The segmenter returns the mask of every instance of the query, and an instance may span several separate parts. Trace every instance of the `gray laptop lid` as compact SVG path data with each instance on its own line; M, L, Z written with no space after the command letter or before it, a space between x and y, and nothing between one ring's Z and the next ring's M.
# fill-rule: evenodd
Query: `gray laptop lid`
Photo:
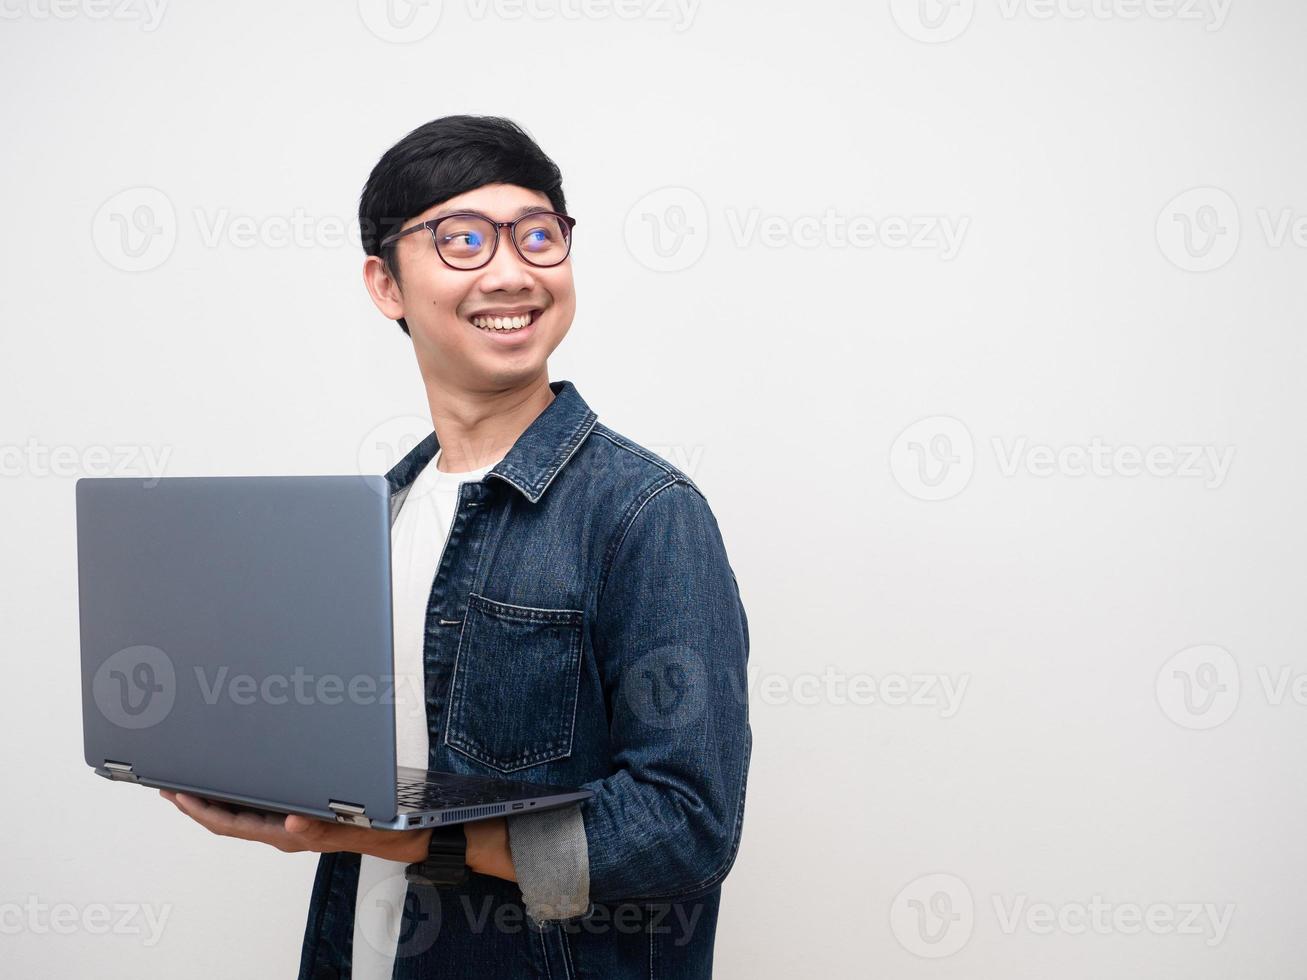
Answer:
M85 762L100 768L108 761L130 765L138 777L329 814L329 801L363 805L369 818L389 820L396 815L389 509L389 485L381 476L314 476L310 477L86 478L77 481L76 498Z

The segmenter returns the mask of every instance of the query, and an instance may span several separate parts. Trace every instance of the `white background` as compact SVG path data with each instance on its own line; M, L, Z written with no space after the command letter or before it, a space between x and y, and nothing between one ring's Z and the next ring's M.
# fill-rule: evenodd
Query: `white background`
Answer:
M5 0L0 5L0 222L0 491L4 514L0 972L13 977L293 976L316 858L211 837L155 795L95 779L81 758L73 485L77 476L145 474L150 453L166 454L165 475L383 472L366 448L427 411L409 342L366 298L351 227L365 176L385 149L421 122L458 111L505 115L522 123L561 166L576 236L577 319L550 372L573 381L606 423L683 466L715 509L750 617L754 749L742 851L723 892L718 977L1299 977L1307 943L1302 917L1305 706L1293 697L1304 655L1303 271L1307 269L1303 110L1307 10L1290 0L1005 0L701 3L447 0L438 7L180 2L159 9ZM893 703L895 678L934 678L934 703ZM128 929L95 928L95 908L137 907ZM1220 933L1204 912L1184 930L1190 902L1230 912ZM135 452L127 470L107 468L98 446ZM1228 462L1222 471L1178 465L1193 451ZM951 714L939 694L943 680L967 686ZM49 907L71 907L79 926L52 928ZM142 908L168 917L153 942ZM287 244L287 222L311 229Z

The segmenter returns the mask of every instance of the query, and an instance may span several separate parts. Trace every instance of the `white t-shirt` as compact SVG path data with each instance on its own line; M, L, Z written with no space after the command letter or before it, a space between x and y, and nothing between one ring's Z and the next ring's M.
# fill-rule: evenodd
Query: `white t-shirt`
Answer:
M461 474L438 471L440 450L415 478L392 527L392 587L395 675L395 709L397 765L426 769L428 765L428 728L424 684L424 643L427 609L434 578L452 524L460 483L479 481L495 464ZM362 854L356 898L352 962L353 980L388 980L392 977L406 891L405 864Z

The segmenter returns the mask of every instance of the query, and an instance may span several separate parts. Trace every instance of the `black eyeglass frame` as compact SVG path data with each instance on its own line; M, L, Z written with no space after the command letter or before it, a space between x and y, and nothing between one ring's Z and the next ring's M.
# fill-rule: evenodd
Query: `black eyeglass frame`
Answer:
M473 211L450 213L415 225L388 236L380 242L379 247L384 248L394 244L399 238L427 229L432 237L432 245L441 261L448 267L457 271L475 271L488 265L496 254L500 239L500 229L508 228L514 249L524 262L536 268L552 268L565 262L570 256L573 236L572 231L577 223L574 217L559 212L544 210L529 212L511 221L497 222L486 215ZM492 225L494 229L494 240L485 261L478 265L469 267L452 265L442 254L437 243L436 231L441 222L458 217L475 217ZM563 257L556 262L545 264L533 261L523 253L516 239L515 227L519 222L529 219L537 219L542 215L560 218L567 226L567 250Z

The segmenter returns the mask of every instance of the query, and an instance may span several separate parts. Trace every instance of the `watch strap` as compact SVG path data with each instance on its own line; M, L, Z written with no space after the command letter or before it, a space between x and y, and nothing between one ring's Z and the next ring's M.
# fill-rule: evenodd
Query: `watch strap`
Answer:
M458 885L466 882L469 873L466 864L466 835L461 825L433 828L427 856L422 862L410 864L405 869L406 880L415 884L430 886Z

